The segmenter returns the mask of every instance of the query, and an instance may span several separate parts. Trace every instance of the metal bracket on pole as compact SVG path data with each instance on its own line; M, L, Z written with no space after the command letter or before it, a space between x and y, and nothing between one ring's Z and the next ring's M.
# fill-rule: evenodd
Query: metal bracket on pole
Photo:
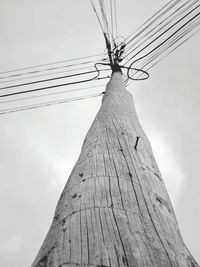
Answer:
M140 138L141 137L137 136L136 141L134 148L137 150L137 146Z

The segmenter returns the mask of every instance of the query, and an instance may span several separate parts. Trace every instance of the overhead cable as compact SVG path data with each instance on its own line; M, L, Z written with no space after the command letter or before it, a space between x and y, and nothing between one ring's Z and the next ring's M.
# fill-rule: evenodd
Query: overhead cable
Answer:
M63 104L69 102L77 101L86 99L90 98L94 98L97 97L102 96L102 93L98 93L98 94L85 95L85 96L70 98L54 101L41 103L39 104L32 105L22 106L15 108L4 109L0 110L0 115L22 111L34 109L46 107L54 105Z
M171 0L159 10L144 23L135 31L125 39L127 45L139 36L153 24L169 10L174 7L175 4L181 1L182 0L176 0L175 3L172 3L175 0ZM169 8L165 10L165 8L171 3L173 4L169 7ZM129 38L131 38L132 39L128 41ZM133 36L132 38L130 37ZM162 14L159 14L160 13Z
M178 29L162 42L149 52L143 56L137 59L131 63L129 67L130 67L128 74L128 78L130 75L130 73L132 65L141 60L146 58L150 55L155 51L161 47L171 39L175 36L175 38L174 40L172 39L172 42L168 44L170 45L174 45L179 39L176 40L176 34L180 32L180 36L177 36L181 38L185 35L184 34L190 33L193 28L194 28L200 24L198 16L200 15L200 13L197 14L185 23ZM192 22L193 23L193 19L195 23L189 26L187 25ZM185 26L187 26L189 27L188 28L184 29ZM183 34L181 37L181 32L183 30ZM165 48L162 50L164 51L167 49ZM185 29L185 33L184 31Z
M92 81L106 79L111 77L109 76L99 77L98 78L99 74L97 75L91 79L89 79L78 81L65 83L53 85L49 86L41 87L33 89L31 89L23 91L19 91L11 93L7 93L2 95L0 95L0 98L13 96L15 95L19 95L23 94L36 92L40 91L47 90L60 87L64 87L65 86L77 84L90 82Z
M61 95L73 92L82 91L87 90L93 88L100 88L104 86L104 84L101 84L99 85L86 87L78 88L67 90L55 92L43 94L31 96L19 98L10 100L0 101L0 105L8 103L18 102L26 100L36 99L41 98L52 96Z
M96 74L98 75L91 79L96 79L99 75L99 71L96 67L96 63L95 65L95 68L96 70L84 72L81 72L73 74L60 76L46 79L39 80L28 82L23 83L19 84L12 85L3 87L0 87L0 91L3 90L19 87L28 86L26 85L31 85L35 84L48 82L57 80L69 78L74 77L86 75L93 73L98 73ZM106 71L110 69L108 69L103 69L100 71Z
M185 15L180 19L177 21L158 36L142 48L129 59L126 63L135 57L143 51L153 43L166 33L170 30L180 22L193 12L200 6L199 4L198 6L194 8ZM179 29L175 31L175 33L181 29L197 16L200 14L198 12L193 18L189 20L181 26L180 27ZM172 35L174 34L170 35L170 36L174 36ZM168 38L165 39L168 40L169 36ZM163 43L162 41L161 45ZM154 51L154 50L155 49L151 50ZM151 53L151 52L152 51L148 52ZM132 66L132 63L131 64Z
M133 49L127 54L125 55L129 56L129 54L130 54L142 45L149 39L150 39L155 35L158 33L176 19L182 14L199 1L200 0L197 0L189 5L189 6L184 7L190 2L192 1L188 0L187 2L182 5L156 25L145 34L145 36L142 36L137 40L128 48L125 50L128 51L133 47L135 48ZM143 39L144 39L137 47L136 45ZM166 22L162 27L161 25L165 22ZM185 7L185 9L181 10L181 9ZM148 35L151 33L152 33L150 36ZM179 12L177 11L182 10ZM146 38L146 39L143 38L147 37ZM160 28L158 27L161 26ZM155 29L158 28L157 30ZM179 14L176 14L177 13ZM157 31L154 31L155 30Z
M68 59L60 61L53 62L44 64L37 65L26 67L10 70L5 71L1 72L0 71L0 75L2 74L14 72L30 69L41 67L52 65L63 63L76 61L89 58L100 56L102 56L105 54L98 54L94 55L88 56L73 58L74 59ZM94 61L95 60L91 61L94 62Z

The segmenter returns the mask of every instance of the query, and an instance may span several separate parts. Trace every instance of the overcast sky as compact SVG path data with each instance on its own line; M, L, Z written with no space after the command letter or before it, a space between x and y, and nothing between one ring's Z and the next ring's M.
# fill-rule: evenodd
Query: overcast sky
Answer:
M31 265L49 228L58 199L79 154L83 139L94 118L101 104L101 98L96 98L33 110L4 115L0 115L0 208L1 212L0 229L0 265L4 267L26 267ZM133 82L128 89L133 93L140 120L151 142L156 159L159 165L175 210L181 232L186 244L196 260L200 263L200 251L199 247L200 231L200 179L199 175L200 133L200 92L199 87L200 77L199 73L200 65L200 34L194 37L160 63L149 72L151 76L147 81L139 82ZM105 48L103 37L88 0L0 0L0 71L56 61L79 56L85 56L104 52ZM120 35L127 36L166 3L166 0L142 0L138 1L128 0L118 0L118 22Z

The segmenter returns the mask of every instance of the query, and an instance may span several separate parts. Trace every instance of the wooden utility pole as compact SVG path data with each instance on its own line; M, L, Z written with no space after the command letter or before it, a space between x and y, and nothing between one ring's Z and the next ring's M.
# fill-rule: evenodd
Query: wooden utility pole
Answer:
M199 266L191 255L184 243L179 230L174 211L165 186L152 152L151 146L138 120L131 94L124 87L121 71L115 70L108 84L101 107L92 125L85 138L80 156L68 180L59 200L51 227L35 260L32 267L73 267L77 266L84 267L141 267L145 266L160 267L195 267Z

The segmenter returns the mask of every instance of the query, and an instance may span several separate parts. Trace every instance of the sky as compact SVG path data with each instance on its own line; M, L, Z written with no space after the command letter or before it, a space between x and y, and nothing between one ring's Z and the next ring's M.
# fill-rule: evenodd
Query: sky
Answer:
M49 228L59 196L78 157L84 137L101 105L101 98L94 98L35 110L14 113L0 116L0 208L1 212L0 229L0 265L4 267L26 267L31 265L38 251ZM195 36L153 68L150 72L150 77L147 81L132 82L128 88L133 95L140 121L151 142L156 159L161 171L174 207L179 225L184 241L195 258L200 263L199 241L200 237L200 211L199 207L200 199L199 189L200 185L199 173L200 135L200 94L199 87L200 77L199 73L200 65L200 34ZM47 63L65 59L102 53L105 51L105 45L99 25L88 0L47 0L0 0L0 31L1 37L0 48L0 71ZM137 1L129 0L123 1L117 0L118 31L125 38L168 1L162 0L143 0Z

